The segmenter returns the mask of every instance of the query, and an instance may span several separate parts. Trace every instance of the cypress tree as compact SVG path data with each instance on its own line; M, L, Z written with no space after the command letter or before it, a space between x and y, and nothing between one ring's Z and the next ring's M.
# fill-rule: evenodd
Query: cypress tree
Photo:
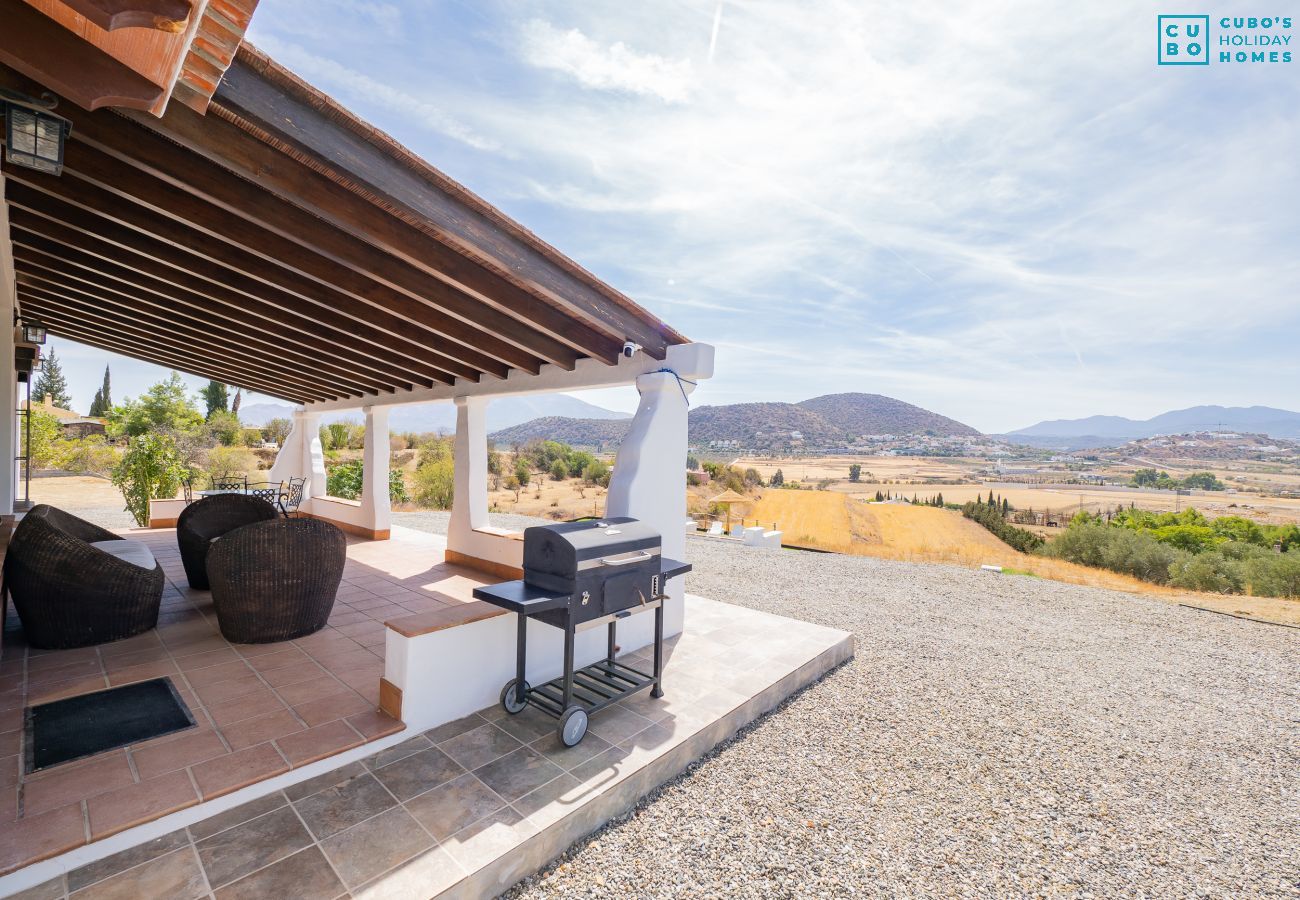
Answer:
M100 396L102 415L106 415L112 410L111 384L110 367L106 365Z
M99 417L103 417L105 414L103 407L102 394L103 396L102 388L98 388L93 398L88 412L88 416L94 418Z

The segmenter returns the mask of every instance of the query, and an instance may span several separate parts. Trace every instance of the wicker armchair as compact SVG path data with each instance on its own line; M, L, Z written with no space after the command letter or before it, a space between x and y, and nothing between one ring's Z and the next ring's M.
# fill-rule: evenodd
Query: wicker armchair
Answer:
M272 504L260 498L238 494L218 494L203 498L185 507L177 519L176 534L183 565L190 586L204 591L209 588L206 562L210 541L232 530L256 522L277 518L278 512Z
M134 636L156 627L165 574L143 542L131 541L47 504L37 505L27 512L15 530L3 560L4 588L12 597L29 645L43 649L62 649L88 646Z
M279 519L239 527L212 543L207 562L214 607L222 634L233 643L263 643L288 640L314 633L324 627L334 604L346 558L346 538L338 528L326 522L309 518Z

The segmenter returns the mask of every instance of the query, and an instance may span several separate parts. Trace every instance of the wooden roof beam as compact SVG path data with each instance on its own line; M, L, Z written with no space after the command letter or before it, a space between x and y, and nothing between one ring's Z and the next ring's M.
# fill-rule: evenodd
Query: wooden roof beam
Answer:
M263 348L264 352L313 370L359 393L433 385L429 379L413 381L408 377L377 377L356 364L349 368L336 362L337 348L322 347L316 352L300 343L300 334L285 332L273 324L270 329L260 327L246 315L240 316L239 311L204 302L204 298L47 239L11 221L15 258L77 283L79 289L89 293L114 294L164 313L170 313L203 326L241 337L247 345Z
M104 237L131 250L141 245L153 248L142 252L202 275L214 284L225 284L251 298L262 298L269 304L369 340L390 353L400 354L458 375L468 371L472 381L485 370L502 378L509 367L473 352L456 351L491 368L478 370L417 340L410 323L380 308L359 304L350 297L225 244L202 239L202 235L179 222L131 203L123 203L102 189L75 178L50 178L13 169L6 171L6 190L10 203L70 224L92 237Z
M189 347L229 360L232 364L254 375L262 375L305 389L338 396L360 396L368 390L321 377L315 369L299 369L281 362L278 357L246 344L237 336L226 336L134 306L106 291L85 290L83 285L70 283L59 275L25 261L17 268L18 282L30 293L40 294L45 302L54 304L88 321L133 333L143 328L146 333L172 339L171 343L182 353Z
M23 0L0 0L0 25L3 29L3 37L0 41L0 61L87 110L110 106L149 110L163 97L165 91L90 42L82 39ZM25 93L32 93L31 84L16 87Z
M106 31L132 27L152 29L174 34L183 30L192 12L191 0L62 0L62 2L100 28Z
M216 362L193 357L182 357L170 348L145 339L135 339L90 328L55 310L41 307L39 302L20 292L20 299L34 308L44 310L45 322L50 332L87 345L213 380L217 380L299 404L314 402L312 396L284 385L248 377Z
M482 269L477 262L440 242L436 236L331 179L217 115L201 117L187 109L175 108L160 120L133 115L129 117L199 155L256 183L281 198L389 253L429 275L471 295L503 313L525 321L585 355L611 362L620 352L623 336L573 318L569 313L541 299L516 284Z

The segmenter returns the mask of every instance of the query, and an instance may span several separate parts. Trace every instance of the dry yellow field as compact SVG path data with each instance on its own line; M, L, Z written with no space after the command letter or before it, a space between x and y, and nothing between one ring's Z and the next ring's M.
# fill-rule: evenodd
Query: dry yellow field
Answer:
M826 491L766 490L756 504L752 515L783 530L785 544L902 561L956 564L966 566L997 565L1030 575L1075 584L1112 589L1264 620L1300 624L1300 602L1277 599L1197 593L1162 587L1116 573L1016 551L958 512L930 507L870 503L845 494Z

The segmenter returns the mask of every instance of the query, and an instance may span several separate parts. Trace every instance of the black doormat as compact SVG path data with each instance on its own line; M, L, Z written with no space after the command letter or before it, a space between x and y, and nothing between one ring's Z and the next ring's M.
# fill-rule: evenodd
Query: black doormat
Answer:
M196 726L189 709L179 696L170 678L159 678L125 686L55 701L27 708L25 712L25 769L28 773Z

